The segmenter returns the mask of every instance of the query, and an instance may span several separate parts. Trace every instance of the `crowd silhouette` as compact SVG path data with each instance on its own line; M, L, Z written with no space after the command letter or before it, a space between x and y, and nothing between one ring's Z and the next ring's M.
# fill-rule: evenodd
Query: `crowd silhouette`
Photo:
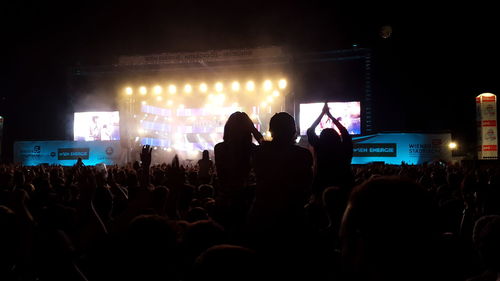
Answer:
M195 165L183 165L176 156L171 163L152 164L151 147L143 146L139 161L122 166L86 166L79 160L73 167L0 165L0 280L46 281L149 280L247 280L303 278L315 280L500 280L500 169L437 163L418 165L351 164L353 146L351 136L326 105L307 133L310 148L299 147L295 142L297 132L294 118L286 112L275 113L268 126L273 140L265 140L244 112L234 112L225 123L223 141L215 146L213 161L207 150ZM318 137L314 131L325 114L338 129L323 129Z

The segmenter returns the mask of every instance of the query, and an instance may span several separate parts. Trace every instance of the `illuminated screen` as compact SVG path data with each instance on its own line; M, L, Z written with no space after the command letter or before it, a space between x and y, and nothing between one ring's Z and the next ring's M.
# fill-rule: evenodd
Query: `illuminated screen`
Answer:
M222 141L225 124L231 114L237 111L245 111L245 109L239 106L232 106L211 108L207 107L201 108L184 108L170 109L147 105L143 105L141 110L144 114L139 126L139 134L142 138L142 144L147 144L162 147L169 147L178 151L183 151L190 152L205 150L210 150L214 148L215 144ZM261 129L262 116L251 112L247 113L254 123L257 129ZM256 106L252 109L256 111Z
M116 140L120 140L119 121L119 111L114 111L112 112L75 112L74 117L74 141L95 141Z
M339 120L342 125L347 128L348 132L351 134L361 134L360 102L330 102L328 105L330 109L330 113ZM307 103L305 104L300 104L300 110L299 114L300 122L300 134L305 136L307 130L313 123L321 113L324 103ZM321 120L315 131L318 136L324 128L334 128L336 129L332 121L325 115Z

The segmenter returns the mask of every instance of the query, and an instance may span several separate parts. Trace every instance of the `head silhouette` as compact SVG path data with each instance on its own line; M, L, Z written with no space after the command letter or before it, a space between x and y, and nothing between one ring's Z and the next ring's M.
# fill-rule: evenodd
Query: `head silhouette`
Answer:
M248 127L248 116L241 112L233 112L228 119L224 127L224 133L223 140L226 142L251 142L251 133Z
M322 130L319 137L320 144L327 145L335 145L340 143L341 141L339 134L332 128L327 128L323 130Z
M209 159L209 152L208 150L204 150L202 154L202 159L207 160Z
M398 277L398 273L414 271L418 268L430 269L432 244L436 236L435 207L431 199L423 187L411 181L397 177L379 177L370 180L356 187L352 192L343 218L340 232L342 256L345 268L353 274L360 274L372 280L392 280L392 278ZM423 270L414 276L421 278L420 274L426 274L430 273Z
M296 135L296 126L294 118L289 114L285 112L281 112L275 114L270 121L270 131L273 138L273 142L284 143L293 143L294 139Z

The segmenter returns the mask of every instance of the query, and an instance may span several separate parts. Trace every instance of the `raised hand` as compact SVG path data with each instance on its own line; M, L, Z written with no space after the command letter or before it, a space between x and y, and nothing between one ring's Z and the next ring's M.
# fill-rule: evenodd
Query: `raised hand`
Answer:
M327 114L329 113L329 109L327 101L326 103L325 101L322 111L323 114Z
M151 164L151 156L152 148L149 146L151 145L144 145L141 152L140 157L142 164L143 168L144 167L150 168L149 167Z

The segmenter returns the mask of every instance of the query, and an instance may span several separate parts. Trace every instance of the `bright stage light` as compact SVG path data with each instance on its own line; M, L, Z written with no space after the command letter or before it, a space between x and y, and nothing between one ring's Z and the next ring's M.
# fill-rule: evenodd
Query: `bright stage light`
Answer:
M126 87L125 90L126 95L130 95L129 96L133 94L133 89L130 87Z
M162 92L162 87L158 85L154 87L154 94L156 95L160 95Z
M143 135L145 132L145 130L141 128L139 128L138 131L139 135Z
M161 102L162 100L162 96L157 96L156 99L157 101Z
M254 91L255 87L255 83L252 81L248 81L246 84L246 89L249 91Z
M184 88L184 92L187 93L191 93L192 91L192 86L190 84L186 84Z
M215 85L215 90L218 92L222 92L223 90L223 84L221 82L217 82Z
M450 142L449 145L448 145L451 150L453 150L457 148L457 144L454 142Z
M172 100L168 100L166 104L168 105L166 106L172 106L173 105L173 101Z
M239 91L240 87L240 86L239 82L235 81L233 82L231 87L233 91Z
M147 93L147 88L143 86L142 85L139 89L140 94L142 95L146 95Z
M280 79L278 83L279 88L281 89L285 89L287 85L287 80L285 79Z
M200 91L204 93L207 92L208 88L207 84L203 83L201 83L199 89L200 87Z
M263 85L263 89L266 91L268 91L272 90L272 82L270 80L266 80Z
M265 101L260 104L262 108L263 107L267 107L267 103Z
M165 150L167 150L167 152L171 152L173 150L169 147Z
M180 109L184 109L185 108L184 104L181 104L177 107Z
M273 97L272 96L268 96L270 97L267 97L267 102L271 103L273 101Z
M273 90L273 95L274 97L278 97L280 94L280 92L276 90L274 92Z
M169 85L168 88L168 92L171 94L175 94L177 90L176 86L174 85Z
M142 101L141 104L143 105L147 105L147 102L146 101Z

